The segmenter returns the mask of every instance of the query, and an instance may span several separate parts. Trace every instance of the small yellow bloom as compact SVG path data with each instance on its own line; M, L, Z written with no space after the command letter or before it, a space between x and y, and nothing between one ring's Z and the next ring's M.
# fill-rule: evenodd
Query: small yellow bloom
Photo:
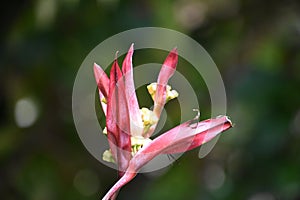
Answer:
M103 134L106 135L107 135L107 130L106 126L103 130Z
M141 136L134 136L136 137L131 137L132 156L133 156L145 145L151 142L152 140L148 138L145 138Z
M108 162L115 163L115 161L112 154L110 148L109 150L105 150L102 157L103 160Z
M152 125L156 124L158 122L158 118L157 117L153 112L154 111L152 111L147 108L142 107L144 108L140 109L141 113L141 116L143 124L144 130L143 132L146 133Z
M178 93L176 90L172 90L171 86L167 85L166 88L167 95L166 100L166 102L175 98L178 97L179 94ZM157 88L157 83L151 83L151 84L147 86L148 91L154 101L155 97L155 96Z
M172 89L168 90L167 91L167 97L166 102L168 102L168 101L178 97L179 95L177 91L175 90L170 90Z
M101 102L105 103L106 105L107 103L107 101L105 97L103 97L102 99L101 97Z
M142 121L145 127L146 126L151 125L157 123L158 119L157 118L153 112L154 111L152 111L147 108L143 107L141 110L140 108L141 112Z
M153 100L154 98L154 96L156 92L157 87L157 83L151 83L151 84L147 86L148 91L152 98Z

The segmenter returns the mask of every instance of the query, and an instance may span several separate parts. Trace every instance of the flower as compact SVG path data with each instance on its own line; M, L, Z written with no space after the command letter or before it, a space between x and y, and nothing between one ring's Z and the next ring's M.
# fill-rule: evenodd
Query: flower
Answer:
M199 122L198 120L199 116L180 125L153 139L150 139L160 118L161 113L164 106L168 101L177 97L179 93L167 85L168 81L175 72L178 59L177 49L176 48L171 51L164 62L158 76L157 83L150 84L147 88L154 102L154 106L153 110L146 108L140 108L136 96L133 78L133 74L132 57L134 49L132 44L122 64L122 71L120 68L116 58L113 63L109 78L99 65L94 64L94 74L98 86L101 105L106 116L106 127L104 132L107 136L110 148L103 153L103 160L116 163L118 167L119 180L108 192L103 198L103 200L115 199L120 188L122 187L134 178L141 168L155 157L161 154L166 154L181 153L195 148L207 142L222 132L232 127L231 121L225 116L221 116Z

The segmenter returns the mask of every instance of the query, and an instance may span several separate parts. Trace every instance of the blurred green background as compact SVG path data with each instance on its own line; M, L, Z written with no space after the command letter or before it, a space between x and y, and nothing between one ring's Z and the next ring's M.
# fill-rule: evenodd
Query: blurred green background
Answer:
M155 173L139 175L120 192L119 199L171 199L175 200L188 199L202 200L227 199L272 200L279 199L300 200L300 1L220 0L176 0L131 1L115 0L21 0L1 2L0 95L0 198L5 200L18 199L43 200L62 199L100 199L117 179L116 172L100 163L91 156L82 144L76 132L72 117L71 100L73 81L83 60L92 49L102 41L115 34L128 29L146 26L155 26L169 28L185 33L200 43L209 53L219 68L225 83L228 100L228 114L235 123L235 127L222 135L212 152L202 160L198 158L198 149L188 152L170 167ZM198 94L203 118L209 115L209 98L205 92L201 93L202 88L197 88L197 77L190 76ZM150 51L136 62L152 62ZM163 52L158 62L162 62L167 52ZM138 60L139 53L133 58Z

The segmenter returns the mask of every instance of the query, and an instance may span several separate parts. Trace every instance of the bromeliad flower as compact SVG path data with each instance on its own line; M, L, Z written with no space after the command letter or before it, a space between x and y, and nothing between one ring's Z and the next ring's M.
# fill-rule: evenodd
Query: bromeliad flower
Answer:
M221 116L199 122L197 117L182 124L153 139L150 139L160 118L161 113L164 106L168 101L177 97L179 94L168 85L168 81L175 72L178 58L177 49L173 49L169 54L163 64L156 83L149 84L147 88L154 102L154 106L153 110L146 108L140 108L136 96L133 78L133 69L132 64L133 46L132 44L123 62L121 71L116 58L113 63L110 73L110 79L105 73L100 66L94 63L94 73L97 83L102 107L106 117L106 127L103 132L107 136L110 148L103 153L103 160L115 163L118 167L119 180L108 192L103 198L103 200L115 199L120 188L133 179L142 167L158 155L180 153L193 149L209 141L220 133L232 127L231 121L225 116Z

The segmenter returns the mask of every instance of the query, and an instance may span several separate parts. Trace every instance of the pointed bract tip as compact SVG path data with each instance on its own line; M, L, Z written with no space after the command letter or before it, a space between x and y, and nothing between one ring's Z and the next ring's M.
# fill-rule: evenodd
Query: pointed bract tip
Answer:
M130 58L133 54L134 50L134 43L132 43L127 53L128 56L129 54Z
M228 116L224 116L229 123L230 121L231 125L232 123Z
M94 65L94 69L97 68L101 68L98 64L94 62L93 67Z
M172 50L171 52L178 53L178 49L176 45Z
M134 43L132 43L128 51L128 54L132 55L134 50Z
M220 115L215 118L218 119L223 118L225 122L224 121L224 125L225 123L229 123L230 125L230 127L234 127L234 125L231 120L230 120L228 116L224 115Z
M130 47L130 49L133 49L134 47L134 43L132 43Z
M102 76L104 72L102 68L96 63L94 63L93 70L94 70L94 74L97 80L98 81L99 81L98 78L99 80Z
M116 61L118 59L118 55L119 51L116 51L114 60Z
M178 51L176 46L175 48L174 48L170 51L169 56L174 57L172 58L177 58L178 56Z
M234 127L235 125L236 124L232 123L231 119L227 116L225 116L226 120L230 123L231 127Z

